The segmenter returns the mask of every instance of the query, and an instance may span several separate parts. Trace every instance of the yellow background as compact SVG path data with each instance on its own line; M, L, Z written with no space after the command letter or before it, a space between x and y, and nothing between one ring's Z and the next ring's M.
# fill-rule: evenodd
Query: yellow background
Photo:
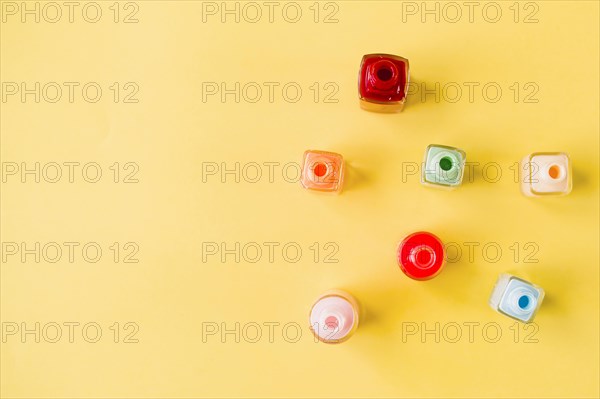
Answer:
M521 22L533 9L520 2L519 23L514 22L513 2L499 2L503 15L498 23L486 22L478 5L471 23L465 13L456 24L434 16L404 15L402 2L339 1L336 23L313 22L312 2L299 2L304 15L298 23L286 23L277 7L274 22L220 21L217 14L203 23L201 1L138 1L137 24L113 23L110 2L99 2L104 12L100 23L86 23L77 12L74 23L22 22L11 16L1 27L1 81L6 82L99 82L104 97L94 105L81 100L37 103L14 96L1 103L1 162L98 162L104 175L98 184L86 183L78 174L74 183L20 182L20 176L8 176L1 193L2 242L99 242L104 252L99 263L84 263L79 251L75 262L21 262L18 256L8 257L1 270L1 317L3 323L97 322L104 333L98 344L84 342L79 329L72 344L65 336L56 344L10 335L1 346L1 393L3 397L529 397L599 397L599 358L598 185L599 151L599 7L596 1L539 1L535 24ZM389 52L409 58L412 80L429 88L455 82L464 88L459 102L412 95L402 114L382 115L360 110L355 81L363 53ZM537 316L536 343L525 343L523 326L515 344L513 321L492 311L486 302L498 275L509 270L542 286L548 294ZM330 288L344 288L356 296L367 314L354 337L342 345L315 344L306 322L313 299ZM568 197L529 199L521 195L510 166L535 151L566 151L574 164L574 190ZM396 266L395 248L404 235L425 229L461 246L462 257L429 282L410 281ZM426 146L434 142L465 149L468 161L480 163L465 186L452 192L424 188L416 175L402 178L403 162L420 163ZM314 194L282 179L282 164L299 161L307 148L343 153L350 171L341 196ZM257 263L212 257L202 262L202 242L259 242L298 243L304 252L297 263L286 262L278 251L272 264L265 253ZM202 102L202 83L296 82L304 89L300 101L288 104L277 90L272 104L263 97L257 104L214 96ZM278 162L272 184L264 167L257 183L202 175L203 161L227 165ZM279 323L271 344L266 326L258 343L236 342L234 335L202 337L202 324L222 324ZM449 342L447 335L403 336L402 329L411 323L429 328L479 323L471 343L466 326L458 343ZM139 164L138 184L113 183L110 167L114 162ZM139 244L138 263L114 263L109 247L113 242ZM110 84L136 82L138 104L113 103ZM113 343L111 324L138 323L137 343ZM337 83L336 103L314 102L311 84ZM282 338L282 325L296 322L303 327L301 339L293 344ZM501 166L503 175L495 184L483 179L482 166L493 161ZM480 88L494 81L504 90L498 102L485 101ZM503 337L496 343L487 342L481 330L486 323L498 323ZM485 261L481 248L487 243L497 243L504 252L497 262ZM325 243L338 244L337 263L323 263ZM523 262L527 242L537 244L536 264ZM536 103L524 103L527 82L537 85ZM464 82L480 83L471 103ZM317 263L309 247L316 241L322 249ZM468 259L468 242L479 242L472 261ZM516 103L510 87L516 81L522 90ZM509 247L518 242L519 260ZM322 2L320 20L328 10Z

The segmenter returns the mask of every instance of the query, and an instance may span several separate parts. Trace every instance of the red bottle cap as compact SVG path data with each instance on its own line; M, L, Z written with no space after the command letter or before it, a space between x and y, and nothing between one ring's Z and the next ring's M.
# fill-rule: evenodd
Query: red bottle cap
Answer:
M439 238L432 234L427 232L417 232L406 237L400 244L397 251L397 257L399 266L406 275L417 280L426 280L434 277L440 272L445 260L445 253L443 244Z

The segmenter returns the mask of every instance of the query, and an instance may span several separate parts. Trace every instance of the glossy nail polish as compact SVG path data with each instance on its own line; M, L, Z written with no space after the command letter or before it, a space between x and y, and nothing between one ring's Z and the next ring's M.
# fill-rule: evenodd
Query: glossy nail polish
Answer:
M304 153L301 179L301 183L304 188L312 190L330 192L340 192L343 186L344 172L344 162L343 157L339 154L331 152L309 150Z
M571 192L572 188L572 172L570 159L567 154L558 152L550 152L546 153L533 153L523 158L520 169L521 173L521 190L524 195L529 196L534 196L565 195Z
M363 109L376 112L400 112L405 104L409 85L409 63L407 59L398 56L386 54L370 54L363 56L359 72L359 78L358 87L360 104Z
M409 277L416 280L426 280L435 277L443 268L445 261L445 253L443 244L439 238L432 234L427 232L417 232L406 237L399 245L397 251L397 261L402 271Z
M339 290L330 290L319 297L311 308L309 320L311 330L317 339L326 343L340 343L350 338L354 333L358 327L359 319L359 307L358 303L349 293Z
M466 160L466 156L465 152L457 148L440 145L429 145L426 150L423 165L424 165L421 176L421 181L423 185L441 188L456 188L462 184Z
M490 297L489 302L490 306L496 311L500 313L522 322L528 323L532 321L544 298L544 290L540 287L512 275L506 274L501 274L498 279Z

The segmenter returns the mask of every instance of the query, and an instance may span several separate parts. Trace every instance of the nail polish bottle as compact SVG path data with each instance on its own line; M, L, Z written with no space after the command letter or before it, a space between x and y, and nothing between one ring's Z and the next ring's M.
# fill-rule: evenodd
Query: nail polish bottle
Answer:
M311 330L317 339L325 343L340 343L345 341L351 337L357 329L359 322L359 305L352 295L344 291L338 290L331 290L326 292L318 298L312 307L310 312L309 321Z
M443 268L445 261L445 252L443 244L441 240L433 234L426 232L419 232L408 235L399 245L397 251L397 261L402 271L409 277L416 280L426 280L435 277Z
M524 195L529 196L567 195L572 189L572 172L570 159L566 153L554 152L547 153L533 153L523 158L520 169L521 173L521 190Z
M359 71L358 87L360 104L363 109L376 112L400 112L405 104L409 85L409 64L408 60L402 57L388 54L366 54L362 59Z
M457 148L440 145L429 145L426 150L423 165L424 165L421 177L422 184L433 187L444 188L456 188L462 184L466 160L466 156L465 152Z
M342 189L345 169L343 157L339 154L331 152L313 150L309 150L304 153L303 160L301 180L300 181L303 187L310 190L339 193Z
M525 323L532 322L537 311L542 303L544 296L544 291L542 288L510 274L501 274L496 282L489 300L490 306L496 311L507 316Z

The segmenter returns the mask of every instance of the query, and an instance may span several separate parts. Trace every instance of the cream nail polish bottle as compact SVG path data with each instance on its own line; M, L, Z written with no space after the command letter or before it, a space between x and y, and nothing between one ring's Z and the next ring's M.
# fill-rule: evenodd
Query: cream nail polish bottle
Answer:
M531 196L566 195L572 190L572 172L570 159L566 153L555 152L551 153L534 153L526 156L521 162L521 190L524 195Z

